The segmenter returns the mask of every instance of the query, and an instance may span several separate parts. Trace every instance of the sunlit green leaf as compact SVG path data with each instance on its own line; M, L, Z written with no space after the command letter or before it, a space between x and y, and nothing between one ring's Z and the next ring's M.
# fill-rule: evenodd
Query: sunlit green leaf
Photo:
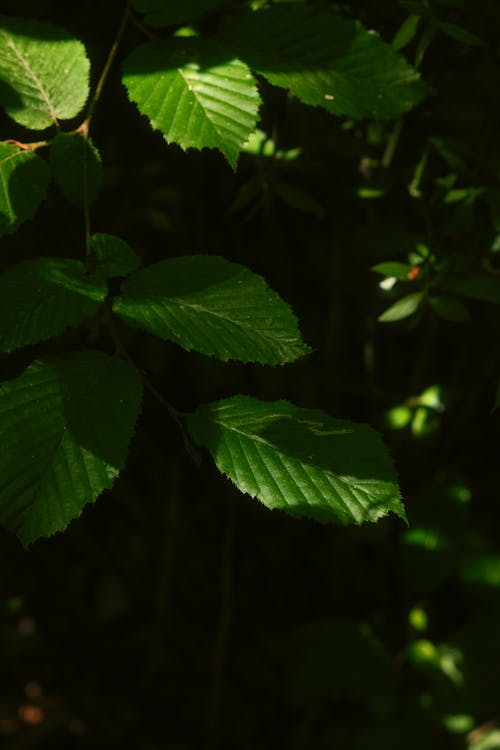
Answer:
M355 523L377 520L391 511L406 519L391 459L378 434L367 426L335 419L320 411L300 408L286 401L267 403L246 396L235 396L201 408L188 418L189 430L195 442L209 450L219 470L230 478L240 490L258 499L269 508L278 508L296 517L303 516L326 522Z
M420 292L405 296L392 305L383 313L378 318L379 322L395 322L411 316L418 309L423 299L423 294Z
M80 113L88 97L90 64L83 45L60 27L44 22L4 16L0 16L0 105L4 107L10 117L25 127L41 131L63 120L71 119Z
M210 40L188 38L184 39L172 39L167 42L150 42L136 48L125 62L123 80L130 99L136 103L140 112L148 117L153 128L161 131L168 143L176 143L183 148L218 148L234 169L242 147L256 127L260 99L254 78L245 64Z

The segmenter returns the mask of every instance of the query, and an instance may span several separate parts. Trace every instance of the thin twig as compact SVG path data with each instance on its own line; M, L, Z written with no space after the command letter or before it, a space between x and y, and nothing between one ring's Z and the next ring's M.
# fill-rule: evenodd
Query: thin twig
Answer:
M109 306L105 304L103 308L104 319L112 339L115 346L116 353L123 358L140 373L145 386L162 406L177 425L181 433L186 450L197 466L201 464L202 460L200 455L189 438L184 424L185 414L174 407L156 388L151 382L144 371L141 370L135 363L120 339L118 335L113 317Z
M41 148L49 146L51 144L47 141L30 142L28 143L22 142L15 139L7 139L4 143L15 145L22 150L29 151L35 151Z
M112 45L91 99L88 106L85 121L88 131L94 112L96 106L99 100L109 73L115 58L123 35L128 22L132 6L132 0L127 0L123 15L118 28L116 36Z
M82 136L84 140L84 149L82 165L83 173L82 177L84 226L85 236L85 264L88 272L89 269L91 253L90 242L91 235L89 201L88 160L89 146L89 138L90 124L97 104L99 100L106 81L115 58L128 21L132 5L132 0L127 0L123 15L120 22L116 35L89 103L85 120L77 130Z

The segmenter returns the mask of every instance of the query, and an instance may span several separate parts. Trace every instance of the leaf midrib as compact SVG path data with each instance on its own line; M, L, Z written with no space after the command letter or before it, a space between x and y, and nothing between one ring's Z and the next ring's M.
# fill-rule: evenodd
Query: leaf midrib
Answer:
M55 124L57 124L58 120L48 94L45 90L41 82L25 58L15 45L11 37L10 37L4 32L0 32L4 37L6 41L6 45L14 54L30 78L31 78L46 104L50 115Z
M169 297L167 302L164 302L165 298L148 298L138 297L135 301L139 303L165 304L165 306L171 304L180 308L185 307L195 311L204 313L232 324L237 327L243 332L247 334L249 329L254 332L255 328L231 317L218 312L195 303L189 303L178 298ZM274 336L270 335L271 329L259 329L257 333L268 340L274 342L279 342L283 343L283 339L278 335ZM291 343L300 343L300 342L293 338ZM271 331L278 333L279 329L276 328ZM128 299L134 301L132 294ZM289 343L291 342L287 338L284 342ZM123 301L127 301L124 296Z

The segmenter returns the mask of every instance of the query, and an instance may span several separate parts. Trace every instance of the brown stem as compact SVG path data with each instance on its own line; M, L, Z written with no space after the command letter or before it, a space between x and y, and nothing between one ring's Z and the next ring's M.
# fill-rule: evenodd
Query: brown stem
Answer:
M22 142L15 139L8 139L3 142L8 144L15 145L22 150L29 151L35 151L40 148L46 147L50 145L48 141L31 142L29 143Z

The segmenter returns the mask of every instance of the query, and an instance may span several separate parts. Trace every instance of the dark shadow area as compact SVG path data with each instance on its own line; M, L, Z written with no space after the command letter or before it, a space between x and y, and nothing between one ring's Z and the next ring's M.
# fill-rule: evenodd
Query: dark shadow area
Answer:
M243 392L265 401L286 399L308 410L323 410L335 419L366 423L381 431L397 466L410 527L393 517L355 528L298 521L238 493L204 452L200 468L188 456L178 427L148 391L144 395L139 427L128 451L127 464L111 492L106 492L65 531L24 550L12 535L0 530L0 746L5 750L375 750L473 750L499 720L498 637L500 531L498 503L499 410L493 410L500 371L498 305L448 292L466 305L472 320L454 324L427 311L418 319L383 325L376 320L388 306L466 256L474 268L496 279L500 209L498 2L431 4L439 21L468 29L485 43L468 45L439 32L426 48L418 68L437 93L396 123L335 119L262 82L261 127L280 151L301 150L293 159L242 154L235 174L218 153L169 147L126 98L120 65L136 46L149 40L139 25L131 23L95 114L92 136L103 160L103 189L91 209L91 229L124 238L146 266L164 259L203 253L247 265L292 305L312 354L287 367L242 366L186 352L118 322L118 334L138 366L176 408L189 412L203 404ZM41 212L1 240L2 271L25 259L42 256L85 258L84 217L50 185ZM124 7L121 0L67 5L48 0L0 2L1 12L58 23L86 43L96 82ZM88 348L112 356L115 347L107 331L90 321L78 330L0 358L1 379L15 377L36 357ZM344 2L345 10L390 41L411 12L389 0L377 2ZM415 264L424 245L431 252L418 277L384 289L370 267L387 260ZM97 422L72 413L71 394L64 392L68 418L79 437L108 460L118 462ZM273 187L278 180L296 185L323 207L322 219L285 203ZM95 402L90 381L87 408L121 429L114 398ZM426 15L403 53L413 63L429 19ZM25 131L0 114L1 137L27 140ZM120 395L121 373L109 367L100 380L115 397ZM269 437L285 444L291 420L281 420ZM349 464L350 435L334 437ZM250 198L231 209L243 189ZM372 455L366 465L383 474ZM308 444L322 455L313 433ZM456 196L455 189L483 192Z

